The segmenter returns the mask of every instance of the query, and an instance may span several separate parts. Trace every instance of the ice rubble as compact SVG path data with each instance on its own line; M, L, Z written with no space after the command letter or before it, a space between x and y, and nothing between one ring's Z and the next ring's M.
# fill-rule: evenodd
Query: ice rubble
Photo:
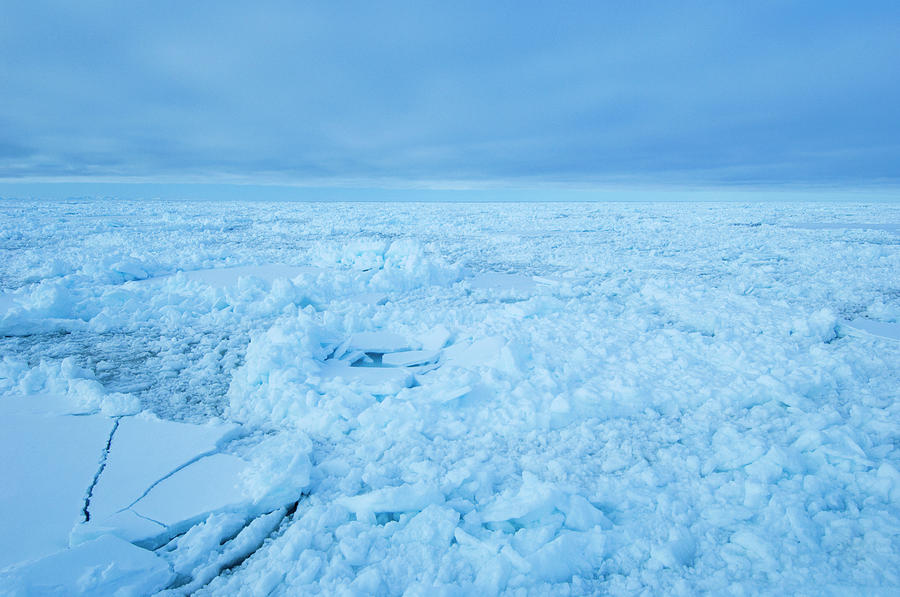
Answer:
M270 529L285 516L284 504L297 501L307 482L309 443L290 441L289 465L281 471L292 476L288 480L277 474L254 474L249 470L259 455L245 449L242 457L224 450L244 435L237 424L212 422L202 425L164 421L146 413L106 412L107 393L83 370L67 362L55 369L43 363L26 374L12 393L0 402L3 430L0 441L4 454L3 475L11 481L0 494L0 520L5 531L0 544L0 584L8 594L146 594L167 587L178 580L171 564L151 551L212 516L230 513L240 521L234 541L224 536L211 552L221 551L220 566L208 561L200 573L213 575L258 548L260 540L248 540L261 526ZM271 438L255 444L268 448L262 470L278 462ZM94 400L84 401L81 392L71 390L93 380ZM2 370L6 378L20 366L7 360ZM207 582L181 572L185 584Z
M226 215L177 204L162 218L153 208L136 224L153 230L146 253L124 255L102 227L84 244L58 229L66 262L42 267L39 255L19 252L4 267L8 298L0 318L3 345L22 350L0 364L0 407L21 431L0 437L9 453L50 430L59 441L6 468L6 476L23 480L10 495L40 547L18 564L23 547L9 540L0 583L14 593L32 590L196 594L584 594L885 591L900 584L896 538L900 537L897 374L900 351L889 333L900 315L891 285L900 264L895 242L882 230L791 230L783 224L852 217L872 221L898 212L885 208L558 206L389 208L276 206L265 214L238 204ZM125 359L111 339L155 335L147 357L126 372L145 376L142 387L112 374ZM43 484L55 458L81 433L92 437L64 456L86 463L49 498ZM61 350L82 336L103 358L60 361ZM20 506L26 495L60 515Z

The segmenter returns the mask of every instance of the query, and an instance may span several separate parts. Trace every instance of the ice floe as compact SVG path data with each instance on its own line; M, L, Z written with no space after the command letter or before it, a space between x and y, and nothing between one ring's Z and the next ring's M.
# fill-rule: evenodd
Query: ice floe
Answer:
M81 416L17 414L0 411L3 426L0 432L0 473L3 479L0 492L0 568L22 561L32 560L67 547L71 529L83 520L86 494L96 475L114 423L111 419L98 415Z

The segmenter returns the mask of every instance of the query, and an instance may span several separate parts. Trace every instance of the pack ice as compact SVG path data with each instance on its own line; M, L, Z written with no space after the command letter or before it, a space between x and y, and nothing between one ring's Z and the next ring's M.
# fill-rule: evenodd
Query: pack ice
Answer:
M891 204L502 204L300 204L65 201L56 203L3 200L0 204L0 467L0 594L232 595L771 594L893 594L900 586L900 372L899 208Z

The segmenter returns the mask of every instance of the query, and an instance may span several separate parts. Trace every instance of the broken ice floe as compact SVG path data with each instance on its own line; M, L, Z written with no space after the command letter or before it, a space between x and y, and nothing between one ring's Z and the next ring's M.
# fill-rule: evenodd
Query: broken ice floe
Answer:
M269 533L285 514L287 505L295 503L308 479L308 443L262 441L271 456L287 449L291 452L286 462L274 458L296 478L287 483L276 473L263 480L252 474L253 449L243 449L242 456L222 451L244 432L235 424L194 425L161 420L145 415L111 418L100 415L36 414L22 409L16 400L5 400L3 406L4 433L0 435L0 446L9 457L3 461L5 478L18 480L0 493L0 522L5 531L0 540L0 568L20 562L0 573L0 582L15 594L44 587L62 594L117 592L140 595L167 587L174 579L171 566L146 548L155 549L216 513L232 515L244 529L234 537L223 537L195 578L181 579L196 589L223 568L249 555L261 542L260 533ZM47 399L45 406L57 403Z
M111 419L99 415L79 416L65 416L3 413L3 429L0 435L0 449L4 455L0 462L0 474L4 480L0 496L0 568L18 562L42 557L67 547L70 529L82 519L85 494L95 475L113 424Z
M194 425L161 420L147 416L123 417L111 440L105 468L93 490L86 513L89 520L75 531L75 537L90 537L97 533L111 530L129 540L148 539L147 534L160 534L161 528L145 524L147 518L165 527L179 521L163 521L141 510L146 508L148 494L158 495L157 486L162 484L161 492L168 485L167 480L181 470L211 455L238 432L238 427L232 424ZM130 513L135 513L145 521L134 521ZM127 520L137 524L124 524Z

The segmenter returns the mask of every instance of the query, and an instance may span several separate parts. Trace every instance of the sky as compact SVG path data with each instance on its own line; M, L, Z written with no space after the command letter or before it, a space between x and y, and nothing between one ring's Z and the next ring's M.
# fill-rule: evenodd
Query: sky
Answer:
M177 185L192 184L427 189L734 187L900 187L900 2L766 2L600 2L166 2L34 2L3 2L0 20L0 183L101 182Z

